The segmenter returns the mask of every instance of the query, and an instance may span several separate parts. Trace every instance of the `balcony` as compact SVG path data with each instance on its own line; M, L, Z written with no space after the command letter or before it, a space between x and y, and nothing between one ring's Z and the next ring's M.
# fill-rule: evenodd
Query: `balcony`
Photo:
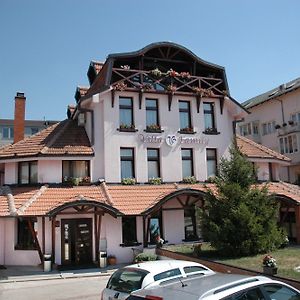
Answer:
M167 72L163 73L158 69L150 70L152 71L130 69L127 65L122 68L112 68L112 107L114 104L114 99L115 91L133 91L139 93L139 107L141 110L142 102L142 96L145 92L149 93L166 94L168 95L168 100L169 110L171 110L172 99L173 95L191 96L195 96L197 100L197 112L199 112L201 98L205 97L212 98L220 98L221 112L222 114L223 108L224 100L227 95L227 91L222 90L222 86L225 86L223 80L219 78L194 76L187 72L183 72L179 73L171 69Z
M279 137L282 136L289 134L294 133L300 132L300 122L296 122L290 121L287 123L283 123L285 124L277 126L277 132Z

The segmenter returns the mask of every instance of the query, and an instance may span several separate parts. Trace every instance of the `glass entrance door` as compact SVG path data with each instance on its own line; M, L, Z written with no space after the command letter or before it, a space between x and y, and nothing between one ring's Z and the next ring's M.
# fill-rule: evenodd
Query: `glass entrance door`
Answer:
M92 263L92 219L63 219L61 222L62 228L61 226L62 264L65 265L82 265Z

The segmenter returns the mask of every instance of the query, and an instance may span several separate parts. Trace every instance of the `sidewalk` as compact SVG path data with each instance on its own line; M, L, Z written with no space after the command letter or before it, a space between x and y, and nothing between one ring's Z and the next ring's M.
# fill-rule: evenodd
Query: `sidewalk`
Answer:
M6 269L0 269L0 284L3 283L19 282L30 281L44 280L63 279L87 277L109 276L117 269L124 266L126 264L120 264L112 266L108 266L105 268L98 268L80 269L74 270L60 271L55 269L49 272L44 272L41 266L6 266Z

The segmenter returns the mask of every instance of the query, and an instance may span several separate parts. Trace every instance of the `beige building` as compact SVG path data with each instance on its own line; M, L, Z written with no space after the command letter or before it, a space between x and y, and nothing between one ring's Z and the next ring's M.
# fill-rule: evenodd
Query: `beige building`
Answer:
M285 155L291 159L291 165L281 167L280 172L279 179L293 183L300 184L300 152L299 148L300 138L300 78L281 85L263 94L257 96L243 103L244 107L251 113L245 117L244 122L239 123L239 133L254 141Z

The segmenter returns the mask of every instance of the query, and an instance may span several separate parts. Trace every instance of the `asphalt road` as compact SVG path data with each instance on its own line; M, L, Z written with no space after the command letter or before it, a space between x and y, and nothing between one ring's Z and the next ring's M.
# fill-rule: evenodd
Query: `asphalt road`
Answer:
M100 295L102 290L106 285L109 278L108 276L102 276L98 277L91 277L68 279L43 280L39 281L16 282L12 283L0 283L0 300L62 300L74 300L78 299L91 300L100 300Z

